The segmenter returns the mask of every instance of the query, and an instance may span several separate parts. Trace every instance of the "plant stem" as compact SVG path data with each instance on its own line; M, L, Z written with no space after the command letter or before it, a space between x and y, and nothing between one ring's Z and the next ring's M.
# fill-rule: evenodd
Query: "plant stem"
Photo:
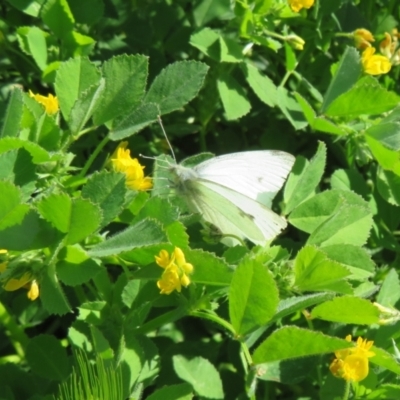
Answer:
M29 339L23 330L17 323L15 320L9 313L2 303L0 301L0 325L3 325L5 328L6 334L9 338L17 354L20 358L24 358L25 354L25 350L24 350L28 343Z
M348 400L350 392L350 390L351 382L349 381L345 381L345 390L343 395L342 400Z
M85 176L94 161L103 148L108 142L110 140L108 136L105 136L102 141L98 144L96 148L91 155L85 165L82 169L79 175L81 178Z

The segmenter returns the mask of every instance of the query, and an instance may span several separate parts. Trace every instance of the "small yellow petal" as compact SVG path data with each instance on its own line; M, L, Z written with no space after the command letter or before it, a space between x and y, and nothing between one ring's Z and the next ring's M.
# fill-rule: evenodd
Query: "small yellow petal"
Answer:
M369 30L362 28L355 30L353 34L355 43L355 46L360 49L364 49L371 46L369 42L374 42L375 40L372 34Z
M181 284L177 268L173 263L172 266L168 267L164 272L161 277L161 278L157 283L158 288L159 287L161 295L162 294L171 294L176 289L179 293L181 290Z
M14 291L19 289L26 285L32 278L31 274L27 272L22 277L18 279L12 278L8 280L4 286L5 291Z
M4 272L6 270L8 262L6 261L1 263L0 264L0 273Z
M30 89L29 91L29 96L33 98L39 103L44 106L47 114L51 115L57 113L59 109L59 105L57 97L53 96L54 95L50 94L46 97L38 94L34 94Z
M170 259L169 253L165 250L164 249L160 251L159 256L155 256L156 263L161 267L163 268L167 268L173 260Z
M36 300L39 296L39 287L35 279L31 283L30 288L27 294L27 297L32 301Z
M372 75L376 75L383 74L389 72L391 68L391 64L390 60L386 57L381 55L375 55L375 49L372 47L368 47L363 51L361 60L365 73Z
M136 158L132 159L130 155L130 151L127 147L129 143L125 141L121 142L112 155L110 161L114 171L124 173L126 176L126 183L127 187L133 190L142 191L148 190L152 188L152 182L151 178L144 176L144 166L142 166Z
M291 8L294 12L299 12L302 8L306 8L307 9L311 8L314 3L314 0L289 0L289 4Z

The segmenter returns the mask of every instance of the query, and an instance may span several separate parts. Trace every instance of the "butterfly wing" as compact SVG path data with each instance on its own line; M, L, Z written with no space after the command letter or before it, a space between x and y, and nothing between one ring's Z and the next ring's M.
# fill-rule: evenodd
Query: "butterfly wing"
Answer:
M189 200L194 208L201 214L206 221L214 225L224 234L237 236L241 238L246 238L254 243L263 245L268 241L275 237L280 231L286 227L286 221L261 203L240 193L216 183L200 179L187 182L189 192L194 195L189 196Z
M281 151L265 150L263 151L252 151L229 154L213 158L201 163L193 168L200 179L216 183L240 193L251 199L256 200L266 205L270 205L272 200L283 184L293 165L295 158L291 155Z

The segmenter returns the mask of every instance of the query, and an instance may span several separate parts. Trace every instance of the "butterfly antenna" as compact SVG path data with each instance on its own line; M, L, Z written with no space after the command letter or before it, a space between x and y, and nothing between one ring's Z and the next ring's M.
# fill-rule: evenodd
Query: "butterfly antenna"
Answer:
M162 121L160 116L158 115L157 117L163 133L165 137L171 152L173 158L176 164L176 159L175 154L172 147L167 135L163 126Z

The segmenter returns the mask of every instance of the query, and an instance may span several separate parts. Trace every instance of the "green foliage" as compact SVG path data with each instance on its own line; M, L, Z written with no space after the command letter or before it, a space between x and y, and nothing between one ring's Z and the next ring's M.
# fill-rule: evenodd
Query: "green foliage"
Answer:
M351 397L369 399L398 399L400 388L394 381L400 373L398 326L400 319L399 235L400 215L400 70L397 49L383 48L385 35L398 25L399 14L394 1L316 1L311 8L293 12L288 0L161 0L147 1L100 0L6 0L0 10L0 400L128 399L190 399L343 398L344 382L330 375L329 366L336 351L353 348L358 337L374 341L368 378L351 386ZM297 158L284 187L271 204L273 211L285 217L289 226L266 247L245 242L230 248L217 226L205 225L173 187L171 165L184 159L181 165L191 167L218 154L264 149L282 150ZM392 69L386 74L370 76L364 72L362 52L353 38L355 29L368 28L374 36L376 53L391 53ZM179 285L170 295L159 292L176 266ZM353 343L344 338L351 333Z

